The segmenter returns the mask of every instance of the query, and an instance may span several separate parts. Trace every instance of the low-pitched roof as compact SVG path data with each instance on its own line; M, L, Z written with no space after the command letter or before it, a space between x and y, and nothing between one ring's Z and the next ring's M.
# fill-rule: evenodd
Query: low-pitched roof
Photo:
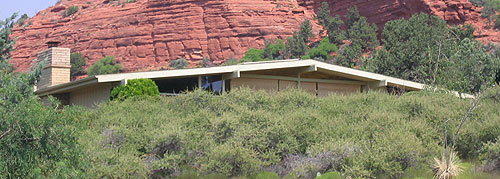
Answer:
M347 78L368 82L383 82L385 86L392 86L412 90L422 90L426 86L423 84L384 75L373 73L326 63L313 60L303 60L293 59L291 60L280 60L244 63L230 66L222 66L202 68L172 70L168 70L145 72L138 72L114 74L92 76L68 83L58 85L46 88L39 89L35 91L36 94L42 96L60 93L73 89L99 83L119 82L123 80L146 78L151 79L172 78L176 77L206 75L225 74L264 70L282 69L304 67L314 67L315 70L320 70L333 73L336 75Z

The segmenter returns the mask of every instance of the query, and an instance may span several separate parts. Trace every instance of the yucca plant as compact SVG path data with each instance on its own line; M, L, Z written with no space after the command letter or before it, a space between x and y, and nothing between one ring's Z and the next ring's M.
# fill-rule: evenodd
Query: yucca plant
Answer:
M435 158L434 157L435 163L433 169L435 175L434 178L439 179L451 179L454 177L458 176L463 170L463 169L460 165L460 160L455 151L451 149L445 149L445 150L442 154L441 159Z

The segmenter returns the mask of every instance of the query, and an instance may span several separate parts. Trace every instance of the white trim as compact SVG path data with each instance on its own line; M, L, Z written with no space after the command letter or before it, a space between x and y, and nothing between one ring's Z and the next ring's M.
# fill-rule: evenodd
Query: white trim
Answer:
M357 81L343 80L334 80L320 79L302 78L298 78L281 76L261 75L246 74L242 74L242 76L240 77L247 78L267 79L280 80L294 81L301 82L314 82L323 83L342 84L348 84L361 85L365 85L368 83L364 82Z

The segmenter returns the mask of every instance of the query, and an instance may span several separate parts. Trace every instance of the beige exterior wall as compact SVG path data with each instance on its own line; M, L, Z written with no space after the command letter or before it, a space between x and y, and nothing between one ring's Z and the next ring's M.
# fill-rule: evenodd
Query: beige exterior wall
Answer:
M322 83L318 83L318 96L322 97L327 96L331 94L340 94L344 95L354 93L360 93L362 88L361 89L361 85L341 84Z
M85 88L74 91L70 93L70 98L69 100L71 105L78 105L87 107L92 108L99 104L103 102L107 102L109 100L110 94L112 88L112 84L110 83L102 83L104 84L99 84L95 85Z
M283 80L279 80L279 90L282 91L280 90L285 90L291 88L297 88L297 81L291 81Z
M231 89L235 89L241 87L247 87L258 90L275 91L279 90L278 89L278 80L266 79L245 78L244 78L238 78L236 79L232 79L231 82Z
M317 83L313 82L303 82L299 83L301 84L301 89L304 91L314 95L317 95L317 91L316 87Z
M298 82L295 81L283 80L261 79L253 78L240 78L236 79L231 79L231 89L242 87L249 87L253 89L260 90L272 91L283 90L290 88L297 88ZM323 97L332 94L341 94L343 95L353 93L358 93L362 92L362 85L346 84L318 83L314 82L300 82L301 89L309 93Z

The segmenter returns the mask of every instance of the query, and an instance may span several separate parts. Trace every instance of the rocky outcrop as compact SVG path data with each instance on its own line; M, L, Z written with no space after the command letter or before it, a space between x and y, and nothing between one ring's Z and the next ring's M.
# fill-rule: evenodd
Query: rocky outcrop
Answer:
M249 48L262 48L265 40L283 39L291 35L305 19L313 19L315 9L320 6L321 0L139 0L129 3L106 0L63 0L62 2L42 11L27 21L33 24L27 27L16 27L12 36L18 38L11 62L21 71L28 69L38 52L47 48L45 43L49 41L61 41L61 47L71 48L73 52L80 52L88 59L87 68L98 60L106 56L112 56L124 66L124 71L140 71L163 68L172 60L185 57L193 66L204 58L210 58L216 63L220 63L230 58L241 58ZM475 7L466 0L335 0L332 12L343 16L349 7L356 5L360 10L361 15L367 16L370 22L376 23L381 29L386 21L401 18L407 18L418 12L426 12L440 16L451 24L471 23L478 28L477 36L486 41L498 41L498 33L492 30L485 30L486 20L480 18L480 8ZM79 6L80 10L76 14L63 18L61 13L71 6ZM313 22L313 29L316 35L322 28Z
M32 59L36 58L36 53L46 48L46 41L61 41L61 47L71 48L73 52L81 52L88 60L88 65L92 64L103 57L113 55L124 67L124 71L134 71L168 66L169 61L181 58L185 58L194 64L206 57L218 62L232 58L241 58L249 48L263 47L264 40L289 37L304 19L313 19L313 12L299 5L295 1L235 0L139 0L135 2L118 5L116 1L112 2L100 0L68 0L40 12L30 20L34 23L25 29L15 28L13 36L18 39L12 62L21 70L27 69L30 65ZM76 5L82 8L72 16L62 18L61 13L71 5ZM316 34L321 27L315 24L314 29Z

